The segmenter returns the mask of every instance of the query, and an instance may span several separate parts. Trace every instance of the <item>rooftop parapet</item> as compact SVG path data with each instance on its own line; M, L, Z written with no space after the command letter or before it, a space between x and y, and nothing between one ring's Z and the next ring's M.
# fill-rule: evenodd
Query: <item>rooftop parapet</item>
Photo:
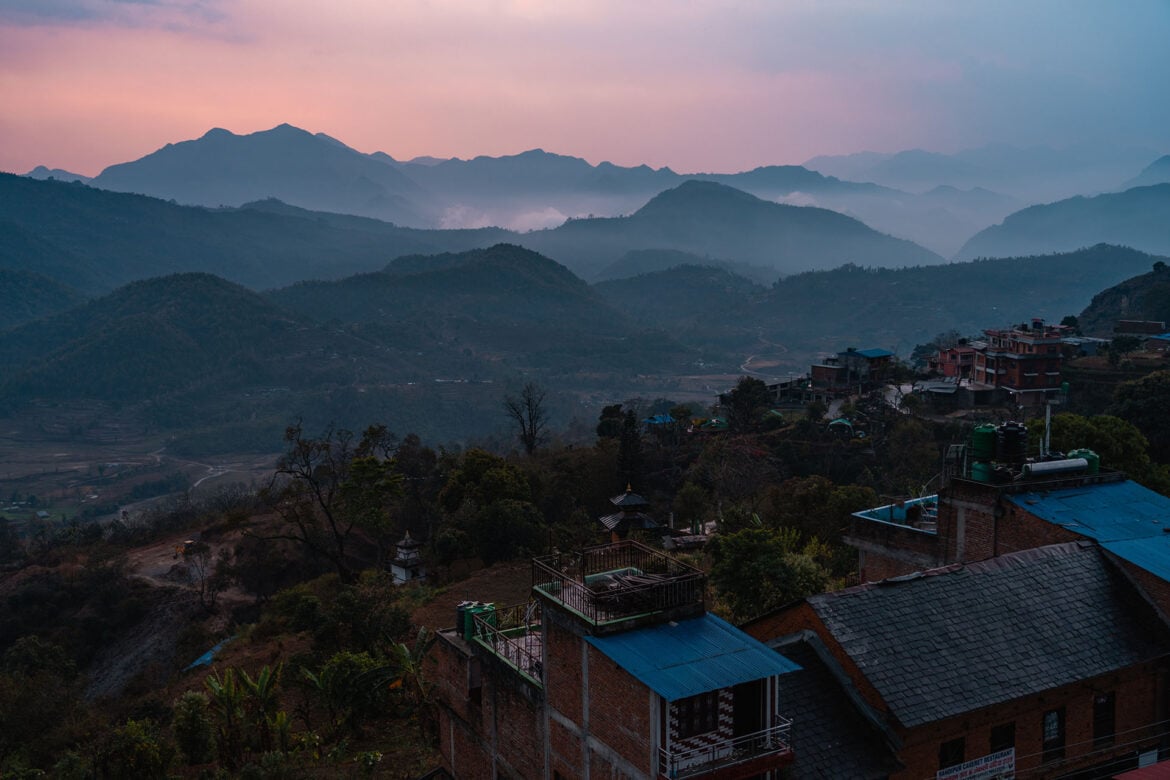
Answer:
M532 559L532 587L536 594L561 605L596 628L615 627L635 618L662 613L702 613L704 606L705 574L700 570L683 563L661 552L632 540L591 547L572 553L559 553Z

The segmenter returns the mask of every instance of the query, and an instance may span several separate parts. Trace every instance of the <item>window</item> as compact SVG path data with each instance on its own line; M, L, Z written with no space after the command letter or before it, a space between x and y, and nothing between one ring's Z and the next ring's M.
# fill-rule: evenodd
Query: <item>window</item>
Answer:
M939 751L939 769L943 770L963 763L965 759L965 738L960 737L940 744Z
M1042 735L1043 761L1048 762L1064 758L1065 736L1065 707L1056 709L1045 712L1042 723Z
M1094 749L1113 745L1115 732L1115 692L1095 693L1093 703L1093 740Z
M678 722L678 738L682 739L715 731L718 725L718 691L712 691L680 700L676 704L676 710Z
M468 698L471 704L478 706L482 704L482 669L478 658L473 658L469 660L468 671Z
M1015 730L1016 726L1015 721L995 726L991 729L989 749L990 753L995 753L1015 747Z

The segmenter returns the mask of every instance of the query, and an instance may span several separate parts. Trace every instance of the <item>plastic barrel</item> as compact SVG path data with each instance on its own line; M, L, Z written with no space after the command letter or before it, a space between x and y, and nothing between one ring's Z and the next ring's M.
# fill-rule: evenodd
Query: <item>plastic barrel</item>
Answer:
M1083 448L1074 450L1068 453L1068 457L1073 458L1082 458L1086 460L1088 465L1087 470L1087 474L1098 474L1100 467L1100 457L1092 450Z
M995 458L996 436L996 427L992 424L981 424L974 428L971 435L971 455L975 461L990 461Z

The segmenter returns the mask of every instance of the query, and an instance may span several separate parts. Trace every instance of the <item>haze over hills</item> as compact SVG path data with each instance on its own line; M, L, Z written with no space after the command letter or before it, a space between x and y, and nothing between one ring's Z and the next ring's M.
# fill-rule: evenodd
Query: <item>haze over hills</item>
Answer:
M399 229L386 223L352 217L332 217L260 204L256 208L215 210L174 205L156 198L105 191L93 187L0 174L0 267L38 273L89 295L107 292L130 281L184 271L205 271L256 289L285 285L306 278L335 278L379 268L399 254L456 250L493 243L508 235L502 231L420 231Z
M1128 189L1140 186L1147 186L1170 182L1170 155L1166 155L1159 158L1143 169L1139 175L1123 184L1122 189Z
M1007 217L1001 224L987 228L971 238L955 256L959 260L981 257L1002 257L1068 251L1102 242L1125 245L1156 254L1170 254L1170 184L1160 184L1086 198L1080 196L1045 205L1026 208Z
M475 230L427 230L399 227L370 218L314 212L267 199L235 210L179 206L144 196L116 193L79 185L2 175L0 179L1 233L10 237L0 245L0 267L37 272L89 295L104 292L130 281L175 272L206 271L259 290L307 279L328 279L378 269L399 255L461 251L505 241L520 244L551 257L587 279L634 249L679 250L767 268L773 275L830 267L849 261L899 266L942 261L938 256L910 242L883 235L848 217L824 209L778 205L713 182L689 182L657 196L630 217L574 220L554 229L521 234L490 228Z
M811 158L804 163L805 167L825 174L856 181L868 181L918 193L939 185L948 185L963 189L984 188L1005 194L1025 202L1046 202L1076 195L1115 190L1117 182L1127 180L1158 156L1158 151L1146 148L1083 145L1059 150L1044 146L1022 148L1004 144L991 145L944 154L915 149L893 153L865 152L847 155L828 155Z
M498 226L521 231L553 227L570 217L615 216L632 212L658 193L692 179L719 182L770 200L797 205L814 205L846 213L883 232L914 240L943 255L951 255L966 238L1024 204L1015 198L959 188L941 195L932 189L939 179L917 194L868 183L847 181L793 165L771 165L737 173L678 173L668 168L624 167L605 162L593 166L580 158L534 149L514 155L441 160L427 157L401 163L382 151L364 155L332 137L282 125L270 130L240 136L217 128L199 138L168 145L138 160L111 166L92 181L95 187L147 194L181 203L217 207L274 198L303 208L368 216L418 228L457 228Z
M50 179L66 182L78 181L82 183L88 183L92 178L61 169L50 169L43 165L38 165L32 170L23 175L28 177L41 180Z
M672 249L773 268L779 274L830 268L849 261L892 267L944 262L940 256L913 243L882 234L851 218L825 209L776 204L714 182L690 181L658 195L629 217L572 220L557 228L523 235L521 243L558 260L587 279L593 277L631 249Z

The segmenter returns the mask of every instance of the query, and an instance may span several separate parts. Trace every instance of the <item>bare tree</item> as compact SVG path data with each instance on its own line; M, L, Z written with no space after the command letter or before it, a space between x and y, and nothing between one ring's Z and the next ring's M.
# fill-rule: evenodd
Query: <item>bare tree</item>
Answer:
M285 441L289 449L279 460L271 483L265 493L283 519L286 532L258 538L294 540L331 562L344 583L354 580L350 546L356 530L378 534L390 531L389 503L401 494L401 480L390 457L396 445L396 438L382 426L370 426L356 443L351 431L329 428L319 439L305 437L300 422L286 429Z
M518 436L527 454L531 456L539 444L545 442L548 413L544 403L547 390L533 382L527 382L523 387L518 398L509 395L505 397L503 405L505 413L518 429Z

